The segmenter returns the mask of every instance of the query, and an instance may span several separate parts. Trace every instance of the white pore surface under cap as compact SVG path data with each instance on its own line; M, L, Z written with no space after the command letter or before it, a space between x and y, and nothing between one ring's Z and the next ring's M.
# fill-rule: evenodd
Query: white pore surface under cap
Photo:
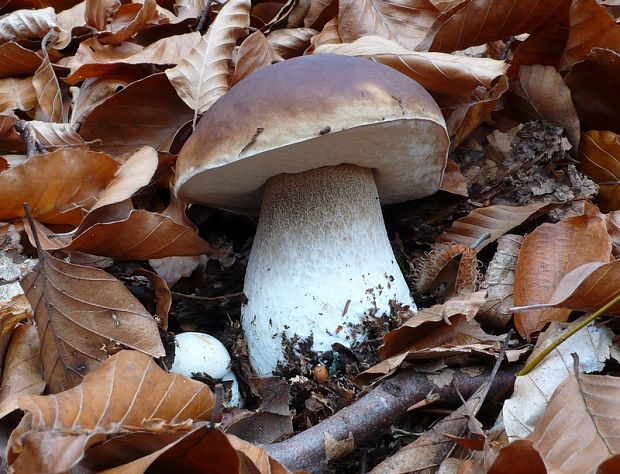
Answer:
M414 307L407 285L396 261L386 232L372 170L351 165L340 165L294 174L282 174L270 179L266 184L257 231L247 269L244 290L249 300L242 310L242 320L253 368L260 374L270 374L283 359L282 334L289 338L296 335L302 338L313 337L313 351L329 351L334 341L349 346L353 341L351 326L361 323L365 314L374 313L378 316L390 312L390 300Z

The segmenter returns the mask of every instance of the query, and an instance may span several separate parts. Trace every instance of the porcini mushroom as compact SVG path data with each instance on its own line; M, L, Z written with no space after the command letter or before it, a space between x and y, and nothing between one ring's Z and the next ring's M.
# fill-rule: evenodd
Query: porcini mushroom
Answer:
M349 346L365 314L380 315L390 312L390 302L414 306L407 284L396 261L384 225L380 204L401 202L430 195L438 190L446 161L449 141L440 108L420 85L392 68L363 59L334 55L313 55L288 60L265 68L240 81L205 113L197 128L181 150L177 163L176 192L182 199L247 214L261 213L246 273L244 291L249 301L242 309L242 322L253 367L259 374L270 374L283 359L283 338L312 338L312 350L327 351L335 341Z

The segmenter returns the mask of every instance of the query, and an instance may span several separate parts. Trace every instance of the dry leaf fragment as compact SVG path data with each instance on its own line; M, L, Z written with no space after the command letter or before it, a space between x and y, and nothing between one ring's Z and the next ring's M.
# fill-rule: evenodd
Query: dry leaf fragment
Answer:
M10 344L5 358L0 389L0 419L5 417L9 413L18 408L17 403L18 398L25 394L38 395L42 393L46 384L41 375L42 370L39 343L39 338L35 326L31 324L24 324L17 327L13 332Z
M17 79L15 78L9 78L7 79L0 79L0 113L10 111L17 110L26 111L31 109L37 104L37 97L32 82L32 78Z
M542 2L535 0L522 0L516 3L512 0L465 0L456 3L449 9L440 14L420 46L419 50L441 51L447 53L497 40L502 40L511 36L533 31L549 24L555 23L566 17L571 0L549 0Z
M531 304L548 303L561 280L567 273L581 265L592 262L608 262L611 255L611 238L607 232L604 220L598 216L583 215L564 219L556 224L542 224L524 239L515 272L514 303L518 306L525 306ZM568 309L544 309L532 311L519 312L514 315L515 326L521 335L529 338L532 332L539 330L549 321L565 321L570 313Z
M251 4L250 0L230 0L222 8L207 32L202 38L199 44L176 66L165 71L167 76L179 95L188 106L194 110L194 124L198 114L205 111L221 96L229 89L229 66L236 41L245 34L249 25L249 16Z
M9 169L0 174L0 220L8 220L24 217L23 202L30 203L34 217L46 223L60 223L78 225L82 219L83 209L93 205L96 196L107 186L119 166L110 156L100 153L82 150L60 149L44 155L35 155L23 164Z
M25 48L13 41L0 45L0 78L20 76L26 75L31 76L38 69L42 62L42 58L35 52Z
M256 31L247 37L243 42L239 48L238 55L233 76L230 82L231 87L244 78L251 74L272 64L272 55L269 44L261 31Z
M36 10L18 10L8 14L0 18L0 43L4 43L10 41L16 41L22 39L35 39L42 38L53 28L57 25L54 8L50 7Z
M107 26L113 34L106 36L102 36L99 41L104 44L119 44L128 39L135 34L145 29L151 23L155 23L159 18L156 0L145 0L141 3L135 3L119 7L116 12L113 21Z
M610 212L620 209L620 135L606 131L590 131L582 135L582 144L579 150L580 169L598 182L599 190L596 201L603 212Z
M68 123L56 123L31 120L27 124L35 133L37 139L46 149L67 148L75 147L78 148L86 148L88 144L76 131L74 126Z
M477 248L479 250L498 239L502 235L525 222L543 208L547 204L539 202L521 206L515 206L497 205L475 209L468 215L453 222L452 226L437 238L437 242L455 242L470 246L480 239L485 233L491 233L490 237L482 242Z
M56 393L79 384L84 376L93 371L104 361L123 346L141 351L154 357L161 357L165 354L154 319L120 281L100 269L76 265L59 260L42 250L39 264L34 271L20 282L33 308L34 316L41 341L41 351L43 367L49 391Z
M536 427L546 408L553 393L561 382L572 373L572 362L571 353L575 352L579 354L580 360L580 371L585 372L596 372L602 370L606 361L610 356L610 351L613 335L612 331L607 328L590 324L555 349L533 370L525 376L517 377L512 396L504 402L503 415L505 431L511 441L528 436ZM546 331L540 335L535 348L527 360L533 360L538 354L570 329L569 324L559 323L552 323Z
M467 186L467 182L465 178L461 173L459 167L452 159L448 158L442 181L440 185L440 190L464 197L469 197Z
M549 66L533 65L535 66L522 66L519 70L518 82L512 82L509 97L513 113L516 112L517 117L524 121L545 120L551 124L564 128L566 134L575 151L579 148L580 126L576 110L571 99L571 94L562 77L553 67Z
M491 88L495 81L507 71L508 67L505 62L491 59L449 55L442 53L434 53L418 52L406 49L395 42L376 36L365 36L351 43L316 46L314 52L318 54L339 54L366 58L390 66L417 81L428 90L454 96L467 97L478 87L486 89Z
M338 29L340 36L344 42L350 43L364 36L374 35L397 42L410 50L415 49L424 38L438 15L438 11L429 0L402 0L390 1L368 0L340 0L338 14Z
M310 54L317 48L322 45L331 44L339 44L343 42L338 31L338 21L337 17L335 17L326 23L326 24L321 32L313 36L310 41L311 45L306 51L305 54Z
M86 0L85 11L84 17L88 25L100 31L105 31L109 20L120 6L121 4L119 0Z
M289 59L293 57L300 56L310 45L311 38L319 32L310 28L287 28L273 31L267 36L267 41L273 55L281 59Z

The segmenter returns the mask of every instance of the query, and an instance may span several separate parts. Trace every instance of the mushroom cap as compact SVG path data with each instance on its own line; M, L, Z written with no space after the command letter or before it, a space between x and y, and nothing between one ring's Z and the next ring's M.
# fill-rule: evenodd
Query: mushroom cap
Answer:
M449 140L441 111L429 93L415 81L387 66L363 59L337 55L310 55L284 61L255 72L237 84L206 111L199 124L182 149L177 161L175 190L182 199L247 214L255 214L260 207L263 185L270 177L283 173L297 173L326 166L352 164L373 169L381 203L395 203L428 196L438 190L446 163Z

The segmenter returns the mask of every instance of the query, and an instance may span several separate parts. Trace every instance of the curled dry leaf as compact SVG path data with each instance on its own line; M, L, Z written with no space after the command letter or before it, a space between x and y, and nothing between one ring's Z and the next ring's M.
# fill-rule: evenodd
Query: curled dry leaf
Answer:
M43 222L50 223L78 225L82 219L83 209L93 205L96 197L109 183L119 166L110 156L100 153L82 150L60 149L46 155L35 155L23 164L9 169L0 174L0 221L24 217L23 202L29 202L33 216Z
M42 57L35 52L25 48L13 41L0 45L0 78L19 76L25 75L30 76L39 68L42 62Z
M50 122L59 122L66 121L63 106L63 102L62 93L46 47L47 45L48 35L42 42L41 46L43 57L43 62L35 73L32 79L33 84L36 94L38 105L35 115L35 119Z
M484 234L489 233L490 237L482 242L477 248L479 250L496 240L510 230L522 224L535 215L545 207L545 203L538 202L522 206L497 205L475 209L466 216L453 222L453 224L437 238L437 242L455 242L471 246L481 238Z
M453 194L465 197L469 196L465 177L461 173L459 167L453 160L449 158L446 165L440 186L440 190Z
M343 42L338 31L338 21L337 17L331 20L326 24L321 32L313 36L310 41L311 45L306 51L306 54L310 54L317 48L320 46L330 44L339 44Z
M32 78L17 79L15 78L9 78L7 79L0 79L0 113L10 111L17 110L26 111L31 109L37 104L37 97L32 82Z
M56 395L40 396L24 396L19 401L19 406L26 414L17 430L13 432L9 447L10 461L16 471L27 466L26 462L30 461L32 465L54 465L60 473L70 469L83 457L85 449L96 442L105 440L106 435L136 431L169 432L188 431L193 421L209 419L215 403L215 397L206 385L176 374L167 374L150 357L135 351L122 351L106 360L97 370L85 376L80 385ZM31 438L37 439L37 434L45 436L44 443L29 442ZM72 450L60 449L72 442Z
M322 28L328 20L337 15L339 3L337 0L310 0L310 5L304 20L304 26L311 28L318 29Z
M158 147L176 133L178 129L192 117L192 112L179 98L164 73L158 73L132 83L119 92L113 95L92 110L85 118L80 129L80 135L87 141L101 140L101 144L97 144L91 148L106 150L116 154L131 152L146 145Z
M509 104L514 115L523 121L545 120L553 125L562 127L575 151L579 148L580 126L576 110L571 99L571 93L560 74L551 66L533 65L535 66L522 66L519 70L518 81L511 82L510 91L508 95Z
M319 46L313 51L318 54L339 54L366 58L390 66L417 81L428 90L454 96L467 97L478 87L491 88L495 80L506 72L509 66L504 62L491 59L449 55L442 53L429 53L407 50L395 42L376 36L365 36L352 43Z
M288 59L302 55L305 50L309 47L311 38L319 32L311 28L287 28L273 31L266 37L271 51L274 56L280 59Z
M584 264L594 262L608 262L611 255L611 238L607 232L604 220L598 216L583 215L564 219L556 224L543 223L524 239L515 272L514 303L518 306L526 306L532 304L548 303L561 280L568 272ZM521 335L528 338L533 332L541 329L549 321L566 321L571 311L570 309L543 309L525 312L519 312L514 315L515 326Z
M469 98L465 99L457 97L443 95L435 98L442 109L443 114L448 116L446 122L449 134L452 138L451 145L452 150L459 146L481 123L489 117L502 96L508 90L509 82L506 76L501 76L495 85L490 89L477 89Z
M546 25L555 23L566 17L571 0L550 0L543 2L536 0L522 0L516 3L512 0L465 0L455 4L449 9L440 14L420 46L419 50L441 51L447 53L497 40L502 40L511 36L533 31Z
M607 12L604 6L598 4L596 0L574 0L569 10L569 28L568 37L563 54L558 64L559 70L566 70L575 64L585 59L594 47L604 48L616 51L620 50L620 30L614 19Z
M256 31L247 37L243 42L239 48L233 76L230 82L231 87L242 79L255 72L272 64L272 55L269 44L261 31Z
M120 6L120 0L86 0L85 11L84 17L88 25L100 31L105 31L108 21Z
M124 42L119 45L112 45L102 44L95 38L88 39L81 43L75 55L70 60L68 65L71 69L71 74L62 80L68 83L74 85L88 78L102 76L124 66L144 64L165 65L176 64L192 50L198 43L201 37L198 32L190 33L163 38L144 48L134 43Z
M57 25L54 8L49 7L36 10L18 10L8 14L0 18L0 43L25 39L37 39L42 38L53 28Z
M100 269L71 264L55 258L42 249L39 264L21 283L28 299L32 305L41 343L42 364L49 389L53 394L79 384L85 375L95 370L99 365L123 346L138 350L154 357L161 357L165 354L154 319L120 281Z
M172 297L170 290L165 280L160 276L155 273L139 267L133 274L145 277L150 282L153 289L156 302L155 313L159 319L158 324L166 332L168 328L168 315L171 307Z
M536 451L544 463L547 472L579 473L614 472L613 470L596 470L602 463L615 457L617 466L617 457L620 452L620 445L618 433L617 414L620 407L620 378L612 376L571 374L555 391L543 416L535 430L527 439L527 444L521 443L516 455L531 458L536 456L527 451ZM507 472L508 466L513 466L511 459L501 453L489 472L493 473Z
M85 148L89 144L75 131L75 127L67 123L55 123L32 120L28 122L28 125L34 132L38 141L47 149L66 148L78 147L79 148Z
M157 21L159 17L156 0L145 0L141 3L125 5L125 8L119 7L115 14L113 21L107 26L113 34L106 36L100 38L101 43L108 44L119 44L133 36L135 34L147 28L148 25Z
M517 48L513 55L508 75L511 79L516 78L520 65L535 65L552 66L556 67L564 50L568 36L568 26L564 22L551 25L547 25L543 28L534 32L525 39Z
M612 241L612 251L613 255L617 258L620 254L620 211L613 211L603 216L606 222L607 230L611 237Z
M573 102L578 113L583 130L606 130L620 134L620 96L617 92L617 86L620 81L620 53L606 49L594 48L585 60L573 66L564 79L571 90Z
M42 393L46 384L41 374L42 370L40 354L39 339L35 326L31 324L25 324L17 327L13 332L8 350L4 360L4 365L2 375L2 383L0 387L0 418L4 418L9 413L18 408L16 400L23 395L38 395Z
M599 190L596 201L603 212L609 212L620 209L620 136L612 132L604 131L589 131L582 136L582 143L579 151L580 169L598 182Z
M203 113L220 97L227 92L229 85L229 66L236 41L245 34L249 26L249 16L251 4L250 0L230 0L222 8L207 32L195 48L173 68L166 70L166 75L179 95L188 106L194 110L194 124L198 113Z
M411 50L415 49L425 37L439 13L429 0L404 0L392 1L366 0L340 0L338 14L338 28L340 36L344 42L350 43L364 36L374 35L394 41Z
M534 369L526 375L518 377L515 382L514 391L510 398L505 401L502 411L505 431L510 441L528 436L536 427L546 408L553 393L559 385L572 371L572 360L571 353L579 353L580 362L579 369L583 372L596 372L602 370L606 361L610 356L613 333L609 328L597 326L590 324L555 349ZM570 329L569 324L557 323L552 323L546 331L540 335L535 348L527 360L532 360L546 348Z

